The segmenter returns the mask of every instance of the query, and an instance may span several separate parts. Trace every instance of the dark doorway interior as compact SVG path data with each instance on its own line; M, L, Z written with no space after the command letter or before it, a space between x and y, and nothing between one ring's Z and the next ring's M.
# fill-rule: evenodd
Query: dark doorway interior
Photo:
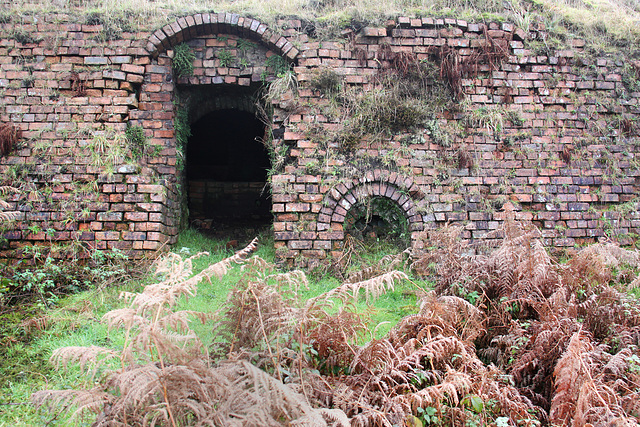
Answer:
M197 227L219 231L231 227L246 226L253 228L260 228L271 223L271 203L269 191L266 187L267 173L270 163L267 151L260 141L265 132L264 124L250 112L233 109L222 109L206 114L191 125L191 135L187 148L186 171L189 188L189 200L190 222Z

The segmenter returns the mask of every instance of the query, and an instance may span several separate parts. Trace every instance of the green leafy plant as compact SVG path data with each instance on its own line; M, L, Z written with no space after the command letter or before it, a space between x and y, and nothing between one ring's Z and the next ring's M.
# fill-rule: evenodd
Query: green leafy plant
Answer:
M436 426L441 425L441 421L439 417L439 410L433 407L428 407L424 408L418 406L417 411L418 418L422 421L424 425L429 425Z
M195 59L195 55L188 44L184 43L174 46L174 56L172 62L172 66L174 73L177 77L189 76L193 74L194 67L193 66L193 62Z
M148 141L143 127L138 125L132 125L128 123L125 131L125 135L134 159L139 159L146 153Z
M92 251L88 259L84 264L72 262L65 262L48 255L44 258L44 254L51 248L40 248L33 245L28 252L25 247L24 255L31 255L36 265L17 269L12 275L8 276L10 288L8 294L13 299L20 297L24 300L28 300L27 295L35 297L41 307L50 307L58 302L61 295L78 292L99 283L103 286L125 279L128 275L126 271L127 256L116 249L108 251Z
M216 56L218 59L220 68L221 67L228 67L232 65L236 59L237 59L235 55L229 51L225 49L220 50L216 52Z
M272 70L273 74L277 77L283 75L288 72L291 68L291 64L283 57L278 55L270 55L265 61L265 66ZM264 71L261 77L264 83L268 75L268 71Z
M246 55L246 52L257 47L257 44L251 41L244 38L240 38L237 42L237 48Z

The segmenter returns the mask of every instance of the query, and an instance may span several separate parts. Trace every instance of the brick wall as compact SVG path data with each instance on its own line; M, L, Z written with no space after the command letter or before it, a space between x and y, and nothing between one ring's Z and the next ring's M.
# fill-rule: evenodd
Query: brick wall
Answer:
M302 21L280 21L277 33L258 21L230 14L198 14L146 32L120 34L118 40L105 40L102 25L81 25L76 18L64 15L28 16L18 28L13 22L0 24L0 123L11 123L22 131L21 144L0 160L0 170L5 182L21 183L23 192L6 198L20 214L15 223L6 225L2 256L11 257L27 243L66 243L101 248L117 247L138 254L175 241L183 214L185 189L181 147L177 144L174 124L177 108L186 108L192 117L230 102L247 111L245 88L253 90L278 77L271 57L278 55L291 63L299 84L297 90L285 90L270 100L270 142L280 159L272 176L274 228L277 253L292 264L316 265L343 248L346 216L353 207L373 197L391 200L405 216L412 243L419 247L419 233L452 222L464 225L463 239L482 239L501 224L503 203L513 202L518 218L529 219L541 228L546 243L562 248L610 237L630 244L638 231L637 197L639 168L638 138L640 64L621 58L592 56L582 40L569 40L565 49L551 50L544 44L545 28L519 29L509 24L475 24L452 19L398 18L384 27L345 32L341 38L320 43L309 38ZM403 82L411 68L438 70L450 58L469 66L458 82L434 73L422 82L424 89L448 98L446 108L432 108L420 126L392 126L387 133L344 133L354 119L345 112L344 94L384 94L383 76ZM171 69L174 45L187 42L196 57L193 76L176 78ZM127 124L142 127L149 141L144 153L136 159L124 135ZM205 93L210 101L193 102L193 93ZM323 75L338 85L323 91Z

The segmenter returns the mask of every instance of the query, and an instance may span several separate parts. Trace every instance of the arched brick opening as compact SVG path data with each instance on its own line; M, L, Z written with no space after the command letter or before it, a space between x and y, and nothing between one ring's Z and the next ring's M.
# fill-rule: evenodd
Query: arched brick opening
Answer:
M163 223L159 230L172 244L176 240L180 227L187 224L187 192L189 188L186 175L184 148L178 142L177 120L181 107L189 110L189 125L194 125L209 114L232 114L237 120L245 111L255 115L256 94L265 82L275 79L273 67L265 60L275 55L292 64L299 52L288 39L271 30L264 24L256 20L226 13L203 13L180 18L155 31L148 39L146 49L150 57L139 93L139 108L130 113L130 124L143 126L151 144L159 148L157 158L150 161L157 174L156 182L162 185L165 208L157 214ZM251 45L260 51L260 55L237 54L238 61L231 65L221 63L221 56L210 53L219 47L222 39L237 42L241 40L251 41ZM179 77L174 75L172 68L173 47L186 42L196 54L193 75ZM272 119L261 114L264 130L283 128L282 119ZM196 101L186 101L178 98L190 91L200 95ZM253 202L263 207L266 201L270 215L271 202L257 196ZM264 137L266 132L256 132L255 137ZM229 44L226 48L230 51L235 47ZM255 122L252 115L249 120L254 126ZM243 48L250 44L244 43Z
M268 48L293 61L297 56L299 52L288 39L271 30L264 24L254 19L246 18L236 14L226 13L201 13L180 18L156 31L149 37L146 49L152 57L156 57L172 47L178 44L203 35L230 34L259 41Z
M424 230L424 219L418 212L415 201L424 197L418 186L409 178L404 177L394 172L378 169L368 172L363 176L337 185L325 196L324 205L320 212L318 219L318 228L322 233L324 238L330 243L326 249L341 250L345 236L345 220L350 209L359 203L363 203L369 198L376 197L385 198L395 203L405 216L411 236L411 244L413 245L417 238L417 233Z

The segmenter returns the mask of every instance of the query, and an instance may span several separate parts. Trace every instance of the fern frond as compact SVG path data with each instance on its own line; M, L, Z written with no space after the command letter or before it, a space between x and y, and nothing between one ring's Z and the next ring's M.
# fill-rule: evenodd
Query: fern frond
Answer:
M199 274L204 277L205 277L210 281L213 276L220 280L227 272L232 264L240 264L252 253L257 249L258 238L256 237L244 248L236 253L232 256L225 259L208 267Z
M394 255L387 255L380 259L376 264L351 273L348 276L346 281L350 283L362 282L393 270L397 268L403 262L404 255L408 253L407 251Z
M573 419L576 413L578 397L580 396L580 389L587 379L589 375L587 368L583 361L583 354L593 350L592 345L582 337L582 332L576 332L571 338L568 347L558 362L554 370L555 384L555 394L551 402L550 417L550 421L559 425L568 425Z
M357 300L361 290L364 290L367 302L374 300L389 291L394 290L394 283L408 278L405 273L398 271L392 271L361 282L351 283L345 283L327 292L307 301L307 306L311 306L323 300L328 300L332 298L336 298L345 302L350 299Z
M41 407L45 405L58 411L69 411L73 406L75 409L71 416L72 419L83 416L87 412L98 414L104 410L104 407L112 402L114 398L111 394L105 392L101 389L94 389L92 390L41 390L32 394L31 401L36 407Z
M78 364L81 370L86 373L91 372L93 377L97 368L103 365L109 360L119 357L119 353L113 350L96 346L85 347L73 346L55 349L53 352L50 360L57 369L67 369L70 363ZM86 369L88 365L91 369Z
M468 394L472 387L473 382L470 375L453 369L448 369L442 382L438 384L426 387L408 396L412 407L420 407L424 408L431 407L437 407L443 404L447 404L451 406L458 406L462 398Z
M309 289L309 283L306 275L303 271L299 270L295 270L285 273L273 274L269 275L264 278L265 281L274 281L281 290L284 286L288 287L289 291L295 294L301 289Z
M0 212L0 222L9 221L11 221L17 219L19 215L19 212L15 211L13 212Z
M265 372L246 362L238 363L221 365L219 369L228 377L233 379L232 388L233 394L227 397L228 400L222 401L217 419L223 422L219 425L233 425L234 421L242 425L249 425L280 426L284 420L291 425L302 425L307 420L313 420L312 425L327 426L322 412L311 407L304 396L294 392L288 387ZM334 412L332 417L344 420Z
M4 199L0 198L0 222L11 221L18 218L20 213L16 211L4 212L1 211L10 208L10 206ZM8 193L17 193L21 191L14 187L10 186L0 186L0 196L2 196Z
M419 300L420 314L434 320L438 324L444 324L451 327L463 341L473 341L484 332L484 323L486 318L482 311L464 299L454 296L444 296L436 297L435 293L431 292Z

